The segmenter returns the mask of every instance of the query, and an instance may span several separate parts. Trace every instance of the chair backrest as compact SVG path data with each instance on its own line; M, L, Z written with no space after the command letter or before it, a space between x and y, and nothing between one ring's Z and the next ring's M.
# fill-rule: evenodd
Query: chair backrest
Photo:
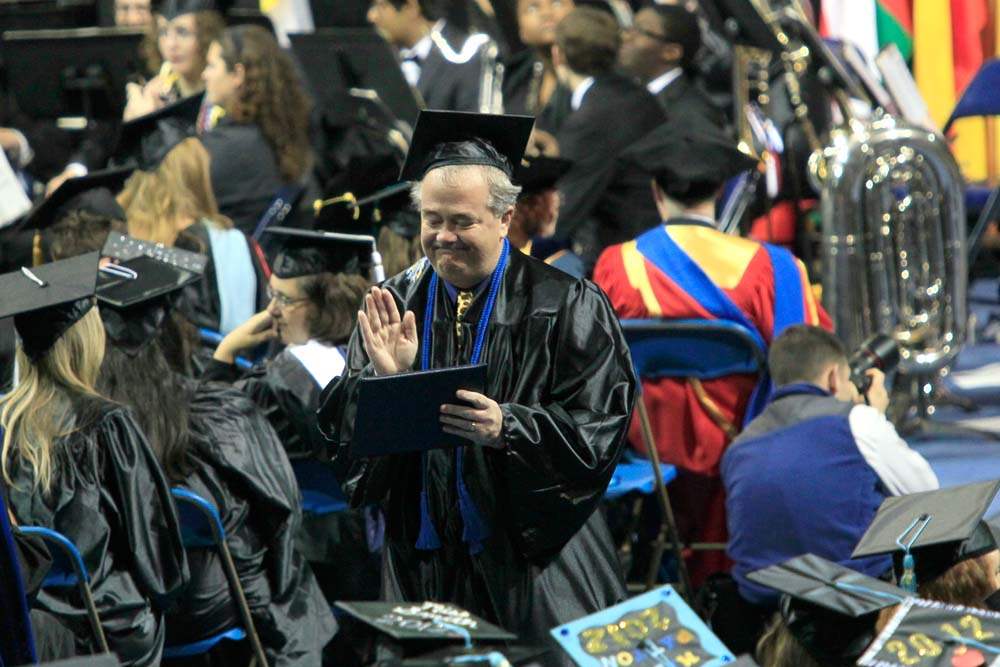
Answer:
M174 487L171 491L178 513L181 526L182 540L186 548L202 548L215 547L225 542L225 532L219 512L215 505L197 494L187 489Z
M753 335L743 326L733 322L718 320L685 319L681 320L623 320L621 324L629 347L636 372L640 378L649 379L668 377L691 377L699 379L712 379L734 374L757 374L766 369L766 352L757 344Z
M76 545L64 535L52 529L35 526L25 526L18 529L22 534L37 537L43 540L48 548L53 560L49 571L43 582L43 587L77 587L81 580L85 583L90 583L90 574Z
M992 59L985 62L971 82L967 86L944 128L944 133L949 130L953 122L963 117L978 116L991 116L1000 115L1000 59Z

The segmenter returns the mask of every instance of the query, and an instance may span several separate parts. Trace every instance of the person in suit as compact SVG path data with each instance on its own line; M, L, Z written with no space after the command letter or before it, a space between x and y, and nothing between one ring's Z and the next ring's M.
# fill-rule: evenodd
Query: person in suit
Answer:
M560 22L556 29L556 42L553 48L553 60L561 83L572 91L571 106L573 110L556 136L560 149L560 156L573 162L573 166L560 181L559 188L563 201L555 232L556 239L567 244L591 268L604 247L626 241L658 223L659 219L649 186L649 178L642 170L616 160L622 151L665 121L664 111L650 92L614 70L620 44L619 24L606 12L592 7L577 7Z
M701 46L701 31L697 16L681 5L651 4L638 11L631 27L624 29L622 46L619 56L619 63L624 70L641 81L664 109L670 122L685 126L707 123L716 128L725 128L726 118L694 82L690 71Z
M387 41L399 50L402 71L409 84L419 93L425 108L432 109L475 112L479 110L479 94L482 65L480 54L481 47L489 38L482 34L468 35L444 19L433 9L430 0L373 0L367 15L369 22L374 25Z

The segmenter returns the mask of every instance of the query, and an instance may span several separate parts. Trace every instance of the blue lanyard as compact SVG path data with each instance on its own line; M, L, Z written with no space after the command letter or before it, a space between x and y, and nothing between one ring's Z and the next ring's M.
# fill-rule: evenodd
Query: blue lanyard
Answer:
M494 308L500 285L509 254L509 242L505 237L500 257L491 277L485 305L477 326L475 340L470 364L478 364L482 355L488 323ZM432 347L432 327L435 311L439 279L435 271L431 277L428 290L427 303L424 314L423 331L421 343L421 370L428 370L430 366L430 358Z
M456 453L456 484L459 500L459 508L463 524L462 540L469 545L469 553L474 555L480 552L491 531L476 507L464 482L463 448L459 447ZM501 281L509 256L509 241L504 239L501 254L491 278L486 302L477 327L471 362L476 365L481 359L488 325L497 297ZM441 542L431 519L427 490L428 480L427 456L425 452L421 457L420 528L416 544L416 549L429 550L440 548ZM432 273L428 289L427 303L425 308L421 346L421 370L430 369L430 358L432 347L432 327L439 281L437 273Z

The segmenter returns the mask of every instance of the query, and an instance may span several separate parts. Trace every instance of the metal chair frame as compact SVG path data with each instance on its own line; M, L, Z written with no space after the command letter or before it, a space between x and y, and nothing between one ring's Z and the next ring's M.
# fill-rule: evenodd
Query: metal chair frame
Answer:
M254 624L248 603L226 540L226 534L218 510L215 505L188 489L173 487L171 493L181 516L190 515L183 511L185 507L193 509L203 521L205 525L196 527L182 521L183 535L185 549L198 548L217 547L222 557L224 570L238 607L253 654L251 665L255 664L264 667L268 664L262 644ZM210 536L207 540L204 536L204 526L209 528ZM190 534L192 529L198 536Z
M636 374L641 379L656 379L665 377L711 379L739 373L760 373L766 366L766 354L757 344L754 337L741 325L721 320L686 320L623 320L621 324L627 341L632 351ZM647 590L656 585L656 577L668 544L678 563L678 572L682 594L690 600L691 591L690 578L685 561L668 492L662 477L659 458L648 412L640 394L637 407L643 442L656 477L657 496L664 519L653 545L653 552L646 582ZM646 344L660 346L667 340L691 340L696 336L703 340L714 339L744 353L744 358L716 367L702 366L696 368L680 349L676 354L659 354L650 359L636 360ZM719 545L697 545L702 548L713 548Z

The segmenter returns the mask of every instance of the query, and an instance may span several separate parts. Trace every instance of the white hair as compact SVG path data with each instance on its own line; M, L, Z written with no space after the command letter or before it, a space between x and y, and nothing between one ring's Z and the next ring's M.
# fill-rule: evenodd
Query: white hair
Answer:
M486 165L446 165L433 170L439 172L445 184L452 187L456 187L462 185L470 170L475 170L483 176L488 188L488 200L486 205L493 215L500 217L508 210L516 205L518 196L522 190L521 186L514 185L506 174L499 168ZM411 200L415 208L419 211L421 204L420 190L422 181L413 181L410 191Z

